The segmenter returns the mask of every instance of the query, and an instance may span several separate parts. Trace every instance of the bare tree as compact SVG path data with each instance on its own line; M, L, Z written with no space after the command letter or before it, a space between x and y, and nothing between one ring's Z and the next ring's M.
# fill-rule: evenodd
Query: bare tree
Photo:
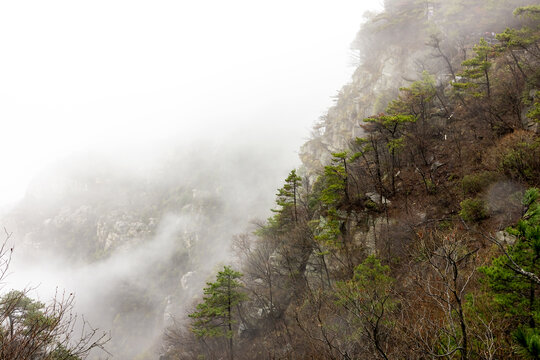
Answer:
M416 300L421 304L429 303L434 306L422 306L422 314L414 314L415 325L412 329L413 335L422 351L436 357L449 357L457 353L462 360L470 359L469 331L465 311L465 296L476 269L474 261L477 249L471 250L467 245L467 239L455 232L443 233L436 231L431 231L419 234L419 246L418 253L422 255L420 261L414 265L416 277L416 296Z

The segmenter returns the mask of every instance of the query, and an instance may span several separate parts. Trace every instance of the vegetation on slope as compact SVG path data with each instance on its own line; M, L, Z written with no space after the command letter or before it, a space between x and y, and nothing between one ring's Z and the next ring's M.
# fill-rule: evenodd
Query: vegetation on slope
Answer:
M511 18L511 9L525 4L515 1L429 2L386 0L384 12L368 19L356 43L361 49L361 61L352 83L344 87L331 111L315 127L314 136L302 149L303 170L292 171L278 193L276 214L254 234L239 235L235 242L245 301L237 304L235 331L211 341L179 326L168 333L166 359L219 358L233 336L235 358L309 359L415 359L436 358L459 359L539 359L540 267L540 138L538 134L540 74L540 6L519 7Z

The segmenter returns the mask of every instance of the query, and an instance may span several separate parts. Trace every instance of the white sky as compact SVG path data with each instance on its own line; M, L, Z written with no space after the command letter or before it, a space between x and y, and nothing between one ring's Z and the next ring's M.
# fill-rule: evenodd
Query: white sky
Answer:
M265 136L264 141L286 141L293 157L296 149L307 137L312 123L331 105L331 97L348 81L353 70L350 46L366 9L380 9L382 1L341 0L325 1L284 0L262 1L255 0L157 1L8 0L0 2L0 167L0 205L20 198L33 175L54 160L80 150L98 146L113 149L129 144L146 143L176 136L187 138L202 138L206 136Z

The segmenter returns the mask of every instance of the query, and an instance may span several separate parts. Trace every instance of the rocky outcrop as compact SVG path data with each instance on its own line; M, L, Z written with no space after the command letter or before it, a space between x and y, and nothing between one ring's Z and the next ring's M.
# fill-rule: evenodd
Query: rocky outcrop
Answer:
M138 219L131 213L114 210L108 214L100 216L97 221L96 226L97 241L100 245L100 248L106 251L111 250L111 247L120 247L135 241L149 238L154 233L157 223L157 219L152 217L145 219Z

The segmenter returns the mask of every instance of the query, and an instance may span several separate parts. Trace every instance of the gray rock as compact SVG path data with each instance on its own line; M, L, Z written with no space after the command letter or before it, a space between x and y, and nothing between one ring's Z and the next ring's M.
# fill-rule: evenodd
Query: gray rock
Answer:
M513 245L517 239L514 235L512 235L507 232L503 230L504 231L500 231L496 232L495 237L498 242L502 244Z
M378 193L376 192L368 192L364 194L367 197L372 201L377 204L379 204L379 205L383 203L386 204L391 204L391 201L386 198ZM382 203L381 201L382 198Z

